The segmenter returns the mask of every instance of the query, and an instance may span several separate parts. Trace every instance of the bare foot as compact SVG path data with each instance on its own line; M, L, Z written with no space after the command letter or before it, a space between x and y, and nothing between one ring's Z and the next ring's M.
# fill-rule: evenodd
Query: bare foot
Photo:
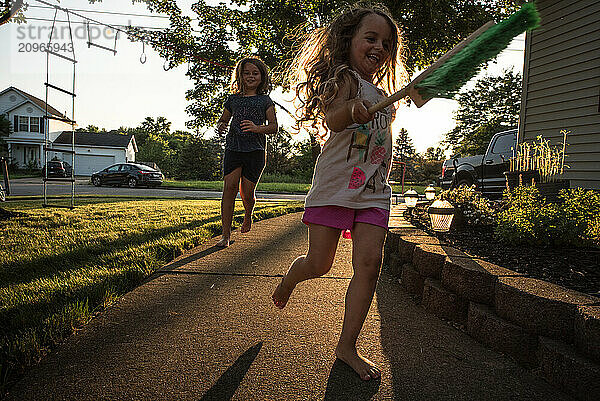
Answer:
M215 246L220 247L227 247L230 245L230 241L229 238L223 237L222 238L222 239L215 244Z
M273 301L276 307L283 309L286 305L288 301L290 296L294 289L294 287L291 288L284 284L285 275L279 284L276 288L272 296Z
M362 380L367 381L373 379L378 379L382 376L380 370L369 360L358 353L356 349L344 350L338 345L335 352L337 358L341 360L347 364L359 375Z
M240 229L241 233L245 233L250 231L251 229L252 221L252 217L250 216L245 216L242 224Z

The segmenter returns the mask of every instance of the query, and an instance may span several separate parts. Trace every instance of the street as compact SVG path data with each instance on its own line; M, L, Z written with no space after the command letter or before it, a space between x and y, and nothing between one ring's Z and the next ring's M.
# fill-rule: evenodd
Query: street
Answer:
M197 190L183 190L156 188L146 188L110 187L104 186L100 187L96 187L89 183L88 178L77 178L76 182L75 191L76 195L94 195L117 196L144 197L160 197L194 199L221 199L221 191ZM9 201L14 197L24 197L39 196L43 195L43 184L41 178L21 178L11 180L10 185L11 192L6 201ZM275 200L304 201L304 195L267 193L257 192L256 197L259 200ZM52 182L47 184L47 195L51 196L71 194L71 184L63 182Z

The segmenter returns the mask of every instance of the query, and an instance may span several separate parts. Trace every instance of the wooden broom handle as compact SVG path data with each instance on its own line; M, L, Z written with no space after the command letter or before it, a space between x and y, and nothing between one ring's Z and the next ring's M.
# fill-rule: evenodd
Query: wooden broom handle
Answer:
M409 86L407 86L402 89L396 92L392 95L384 99L378 103L372 106L367 109L368 113L373 114L398 101L402 99L408 95L408 90Z
M393 103L400 100L405 97L410 95L412 99L419 108L430 99L423 99L412 88L432 73L438 68L443 65L446 61L452 57L492 26L495 25L495 21L489 21L483 25L445 54L402 89L378 103L368 108L368 112L372 114L383 109Z

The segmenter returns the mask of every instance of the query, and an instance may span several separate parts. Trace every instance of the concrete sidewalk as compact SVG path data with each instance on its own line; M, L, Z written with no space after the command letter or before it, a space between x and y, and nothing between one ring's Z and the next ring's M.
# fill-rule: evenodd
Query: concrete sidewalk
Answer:
M327 276L300 284L284 310L275 309L269 297L293 259L306 251L306 230L297 213L255 223L250 234L233 233L234 242L227 250L212 247L216 239L185 254L165 267L151 279L123 297L118 303L70 338L14 387L7 397L11 400L295 400L320 399L356 400L379 399L414 400L565 400L570 399L511 360L480 345L463 332L424 312L385 270L380 279L374 301L361 335L359 347L365 355L382 367L381 381L362 382L348 366L334 359L334 351L343 318L345 292L351 275L351 240L341 240L334 268Z

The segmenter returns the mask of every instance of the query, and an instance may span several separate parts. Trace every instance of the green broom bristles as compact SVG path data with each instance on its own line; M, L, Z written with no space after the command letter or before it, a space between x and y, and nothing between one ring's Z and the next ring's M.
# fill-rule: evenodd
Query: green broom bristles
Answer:
M440 97L445 98L452 98L466 82L480 70L483 64L493 58L506 48L513 38L526 30L534 29L539 26L540 18L532 1L523 5L520 10L505 20L489 28L433 72L426 78L414 86L424 98Z

